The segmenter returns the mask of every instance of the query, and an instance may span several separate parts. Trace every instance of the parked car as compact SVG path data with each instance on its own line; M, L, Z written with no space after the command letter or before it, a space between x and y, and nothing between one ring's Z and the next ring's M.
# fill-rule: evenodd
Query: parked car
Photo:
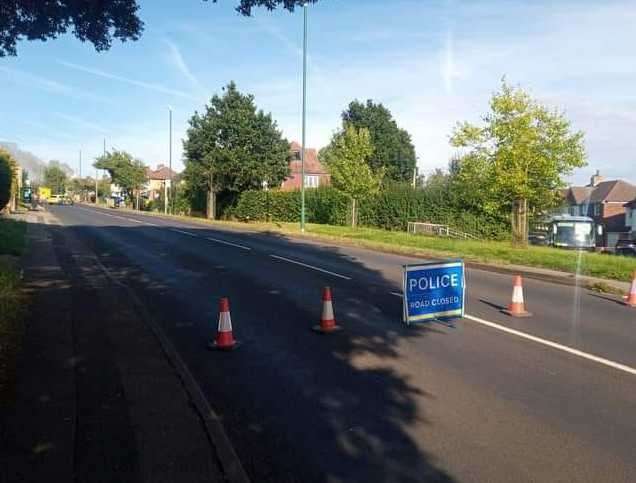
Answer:
M61 195L57 194L59 195L53 195L48 199L48 203L52 205L72 205L73 203L72 199L69 197L65 195Z
M636 256L636 240L623 239L618 241L615 248L615 253L619 255L630 256Z

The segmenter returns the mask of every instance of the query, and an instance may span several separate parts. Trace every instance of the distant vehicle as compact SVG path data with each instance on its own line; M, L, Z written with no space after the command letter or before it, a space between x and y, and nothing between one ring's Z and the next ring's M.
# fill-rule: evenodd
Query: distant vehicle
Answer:
M528 239L529 243L533 245L548 245L548 237L547 233L543 232L533 232L529 234Z
M42 186L38 188L38 196L40 201L44 201L48 200L51 196L52 194L51 189L47 187Z
M618 241L615 248L615 252L617 255L632 256L636 256L636 240L623 239Z
M59 195L53 195L48 198L48 203L51 205L72 205L73 203L72 199L66 195L62 195L58 194Z
M596 224L592 218L583 216L560 215L556 215L546 221L547 229L547 244L558 248L562 248L584 250L594 250L596 246L596 235L601 236L603 233L603 227Z

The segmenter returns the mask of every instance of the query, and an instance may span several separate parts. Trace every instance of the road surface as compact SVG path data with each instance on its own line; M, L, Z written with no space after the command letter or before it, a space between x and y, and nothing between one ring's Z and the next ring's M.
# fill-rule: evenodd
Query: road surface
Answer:
M510 301L512 277L478 270L467 271L467 318L450 327L436 324L407 328L401 324L401 265L417 259L267 234L201 225L85 206L51 207L63 230L71 230L96 254L110 274L133 289L174 344L212 406L221 417L228 436L252 481L591 481L634 482L636 458L636 312L608 297L572 287L526 279L525 296L533 318L512 320L498 311ZM233 353L218 353L205 349L216 328L218 298L229 296L235 337L243 344ZM346 330L330 336L319 336L309 329L320 319L320 290L328 284L332 289L337 320Z

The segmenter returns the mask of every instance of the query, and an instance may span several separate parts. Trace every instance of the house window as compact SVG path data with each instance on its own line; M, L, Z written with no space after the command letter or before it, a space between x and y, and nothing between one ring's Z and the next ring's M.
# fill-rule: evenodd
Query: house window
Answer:
M305 175L305 187L308 188L318 188L320 184L320 176L316 175Z
M600 205L601 204L597 203L593 205L593 210L594 216L600 216Z

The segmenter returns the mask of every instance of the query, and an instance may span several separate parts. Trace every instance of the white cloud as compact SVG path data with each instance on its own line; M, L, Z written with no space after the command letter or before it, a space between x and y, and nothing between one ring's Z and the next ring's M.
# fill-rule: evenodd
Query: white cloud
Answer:
M76 87L32 74L21 70L4 66L0 66L0 71L8 75L7 79L21 85L27 84L35 88L51 93L61 95L78 100L87 100L104 103L109 103L108 99L80 89Z
M206 100L208 99L207 91L198 78L194 75L184 59L180 50L176 44L168 39L164 39L164 41L168 47L169 51L169 57L173 65L178 71L182 75L190 82L192 86L197 92L199 96Z
M188 93L167 87L160 84L147 82L134 79L106 72L101 70L79 65L74 63L59 60L57 64L79 71L112 80L114 80L136 86L144 89L174 96L196 100L196 97Z

